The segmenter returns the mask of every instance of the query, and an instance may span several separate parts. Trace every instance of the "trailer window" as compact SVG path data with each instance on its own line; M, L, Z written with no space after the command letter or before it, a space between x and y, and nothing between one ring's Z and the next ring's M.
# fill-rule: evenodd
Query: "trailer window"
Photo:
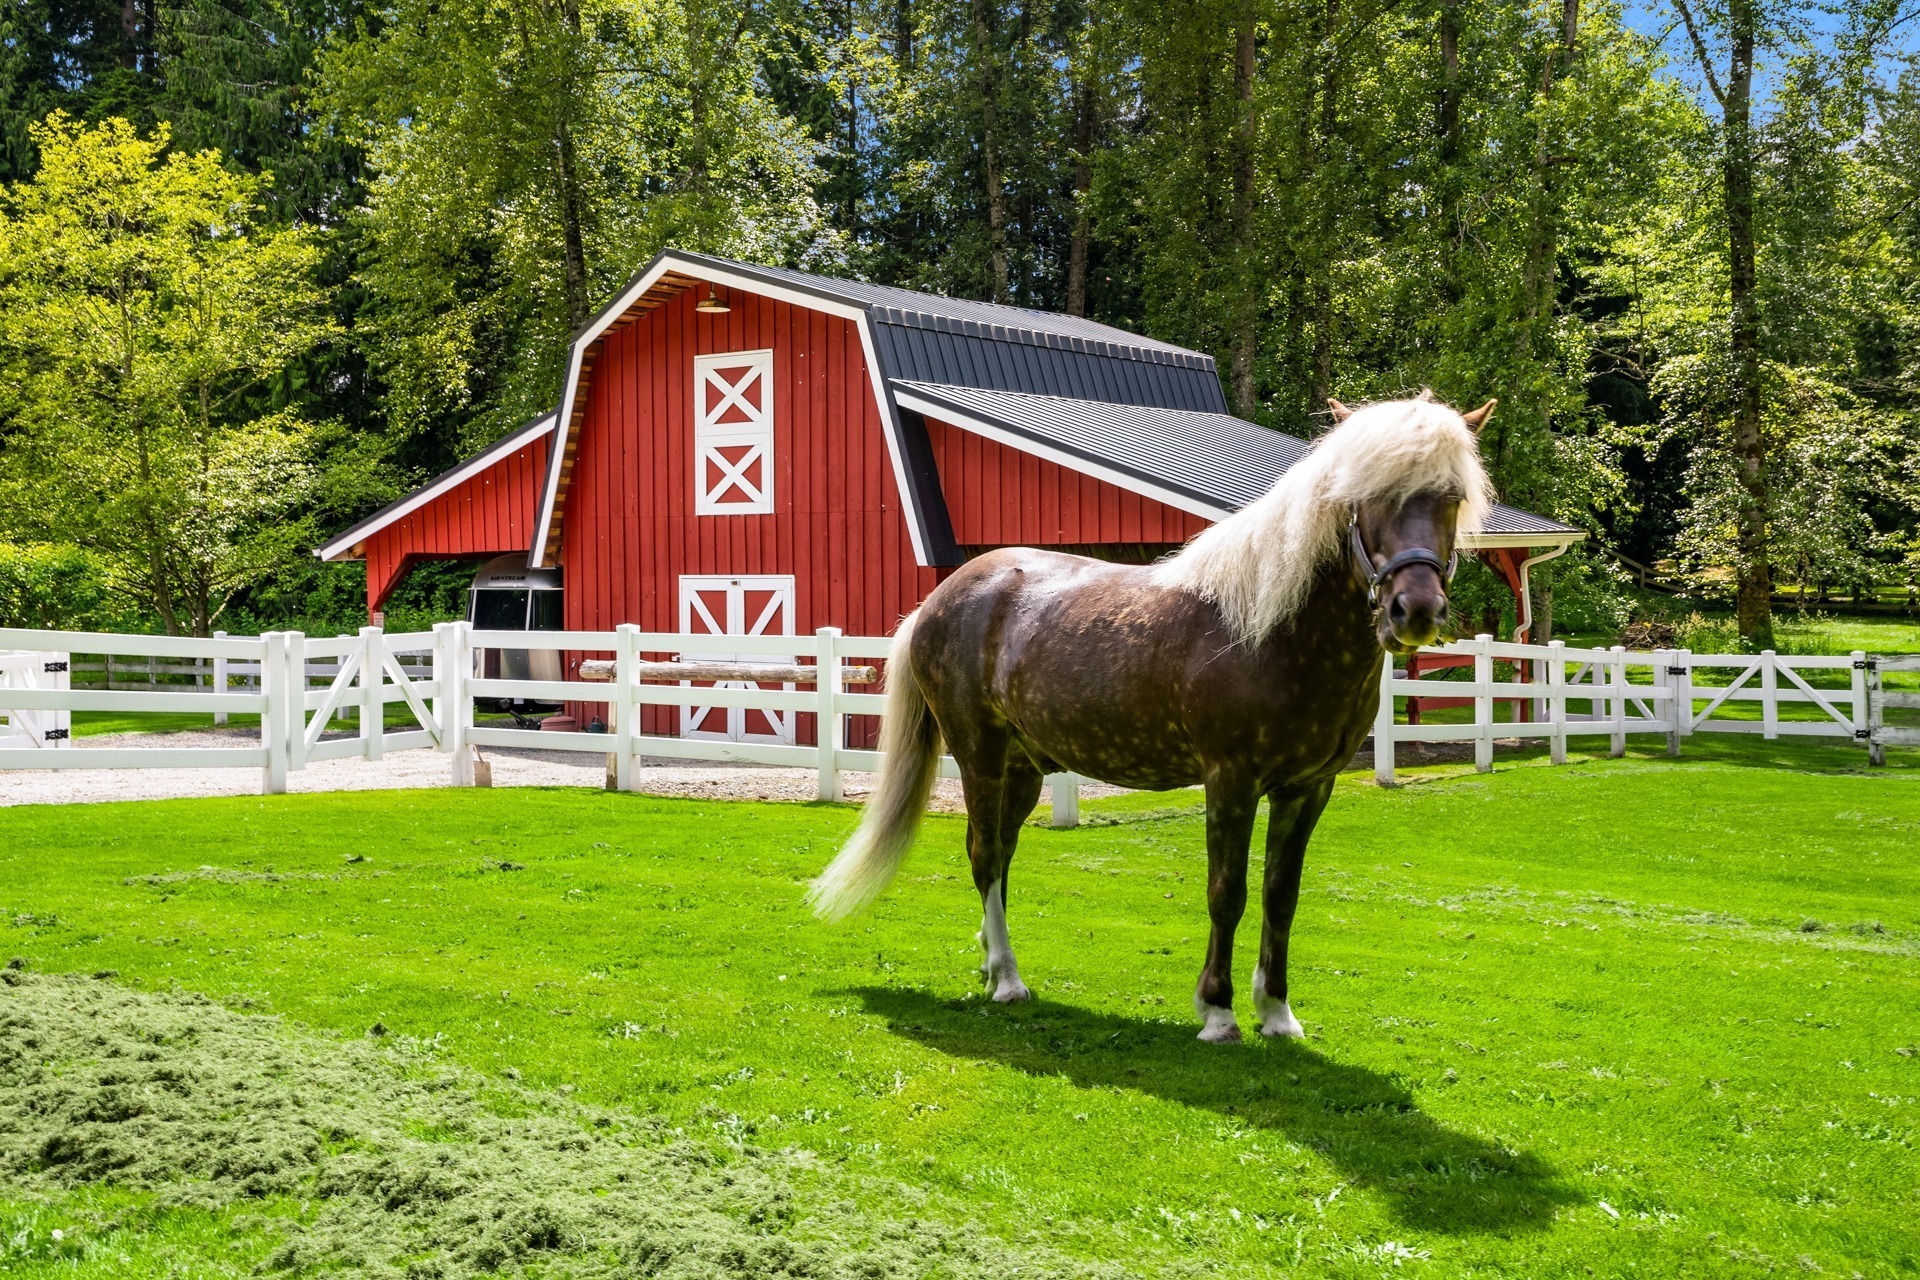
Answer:
M537 631L558 631L564 629L563 605L563 593L556 590L534 590L532 594L532 617L530 629Z
M491 589L475 589L473 593L472 623L479 630L527 630L529 592L525 590Z

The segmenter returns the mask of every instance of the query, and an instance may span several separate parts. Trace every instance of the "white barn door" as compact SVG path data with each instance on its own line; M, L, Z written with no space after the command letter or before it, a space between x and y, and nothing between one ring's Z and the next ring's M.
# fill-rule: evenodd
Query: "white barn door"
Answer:
M680 578L680 631L690 635L793 635L794 578L789 575L743 576L684 576ZM754 741L792 744L795 740L794 712L704 706L694 703L682 707L680 722L683 737L736 741ZM744 655L728 651L723 641L717 641L712 648L682 655L692 660L791 664L792 656ZM739 681L714 684L686 682L685 688L792 688L784 685Z

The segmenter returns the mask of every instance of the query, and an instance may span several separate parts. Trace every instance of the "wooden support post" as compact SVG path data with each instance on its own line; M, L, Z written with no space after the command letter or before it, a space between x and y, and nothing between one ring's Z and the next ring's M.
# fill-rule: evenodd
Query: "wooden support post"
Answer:
M614 786L618 791L636 790L635 761L638 745L639 713L635 695L639 657L639 626L632 624L622 624L617 627L614 689L609 711L614 723L610 726L614 739Z
M470 624L463 622L438 624L435 628L437 642L434 654L436 674L441 693L436 712L442 729L441 748L450 755L453 786L473 786L475 781L473 750L467 740L467 732L472 720L472 708L468 685L472 663L469 639Z
M359 713L363 757L370 761L383 759L384 703L382 699L384 680L382 630L376 627L365 627L358 632L361 643L361 668L358 679L361 693Z
M1079 826L1080 778L1075 774L1068 772L1050 775L1047 780L1049 786L1051 802L1051 825L1056 828L1070 828Z
M1867 687L1868 665L1866 654L1862 651L1853 651L1850 655L1851 665L1851 718L1855 739L1865 744L1869 736Z
M1550 640L1547 647L1554 652L1546 661L1546 680L1549 730L1550 760L1553 765L1566 763L1567 732L1566 673L1563 640Z
M228 659L223 655L217 655L212 660L212 678L211 691L221 694L227 693L228 687ZM228 724L228 713L224 710L217 710L213 717L215 726L222 726ZM225 639L228 633L223 630L216 630L213 634L216 639Z
M1869 761L1870 766L1878 767L1885 765L1885 749L1882 733L1884 722L1884 690L1879 661L1870 659L1865 673L1868 710L1867 718Z
M817 766L817 799L824 801L841 801L844 797L839 758L844 748L845 718L840 709L840 698L844 688L838 643L842 634L838 628L824 627L816 630L817 646L816 658L818 707L816 716Z
M1374 778L1378 786L1389 787L1396 785L1395 729L1395 699L1390 685L1394 677L1393 654L1387 652L1383 657L1383 665L1377 711L1373 731Z
M1760 667L1762 696L1763 736L1764 740L1773 740L1778 738L1778 696L1776 652L1769 648L1760 654Z
M262 794L284 794L287 786L289 741L290 736L288 711L290 690L288 690L287 637L285 633L273 632L262 637L264 648L260 664L260 688L267 702L261 716L261 740L267 756L262 779Z
M1493 767L1494 721L1494 700L1491 685L1493 677L1492 636L1484 633L1476 636L1473 668L1475 685L1474 708L1476 732L1475 739L1475 767L1478 772L1491 772Z
M1610 755L1615 758L1624 757L1626 749L1627 681L1624 646L1616 645L1611 648L1608 663L1608 682L1611 687L1610 714L1612 728Z

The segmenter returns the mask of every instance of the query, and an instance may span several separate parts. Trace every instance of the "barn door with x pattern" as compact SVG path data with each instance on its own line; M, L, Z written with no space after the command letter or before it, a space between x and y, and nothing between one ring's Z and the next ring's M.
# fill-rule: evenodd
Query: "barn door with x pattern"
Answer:
M792 656L744 655L727 650L723 636L793 634L794 579L790 576L683 576L680 580L680 631L689 635L713 635L717 638L712 648L682 655L689 660L737 662L792 663ZM681 707L681 736L723 740L793 743L796 737L794 712L705 706L696 703ZM792 688L779 683L732 681L687 683L689 688L766 689Z
M695 356L695 515L760 514L773 512L773 425L772 354L771 350Z

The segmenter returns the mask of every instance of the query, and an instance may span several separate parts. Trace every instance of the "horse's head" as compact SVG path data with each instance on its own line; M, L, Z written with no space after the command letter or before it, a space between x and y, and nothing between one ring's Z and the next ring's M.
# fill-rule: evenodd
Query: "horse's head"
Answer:
M1353 509L1348 541L1353 571L1368 591L1380 643L1389 651L1403 653L1437 641L1449 615L1448 587L1457 563L1456 532L1460 512L1467 495L1446 487L1419 490L1404 498L1361 502ZM1461 416L1470 430L1477 433L1489 418L1495 402ZM1337 422L1351 412L1336 401L1331 402Z

